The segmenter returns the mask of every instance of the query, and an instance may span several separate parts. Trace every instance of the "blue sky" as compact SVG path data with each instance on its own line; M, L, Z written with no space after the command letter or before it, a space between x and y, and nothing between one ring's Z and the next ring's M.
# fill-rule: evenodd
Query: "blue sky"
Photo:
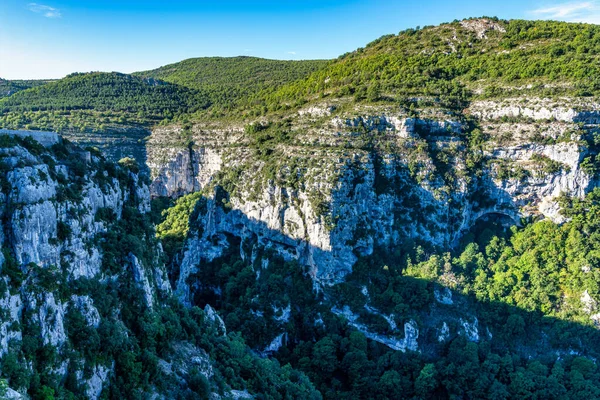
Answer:
M0 0L0 77L8 79L58 78L72 72L99 71L113 71L130 72L153 68L190 57L250 55L278 59L303 59L332 58L362 46L384 34L395 33L409 27L431 25L472 16L488 15L503 18L556 19L573 21L600 22L600 0L558 2L554 1L480 0L451 1L447 0L336 0L259 0L255 1L151 0L104 0L100 1L78 0Z

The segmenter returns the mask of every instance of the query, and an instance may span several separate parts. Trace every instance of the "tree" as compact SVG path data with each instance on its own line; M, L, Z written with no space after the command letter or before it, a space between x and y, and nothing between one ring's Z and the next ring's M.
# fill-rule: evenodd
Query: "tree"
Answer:
M317 342L313 348L313 366L317 369L327 374L331 374L336 370L338 365L338 361L336 353L336 346L331 337L327 336Z
M379 81L376 81L369 86L367 90L367 101L371 102L375 102L381 99L381 87Z
M415 391L421 398L426 399L431 397L431 395L436 388L438 384L437 379L437 371L434 364L428 363L423 367L418 376L415 382Z

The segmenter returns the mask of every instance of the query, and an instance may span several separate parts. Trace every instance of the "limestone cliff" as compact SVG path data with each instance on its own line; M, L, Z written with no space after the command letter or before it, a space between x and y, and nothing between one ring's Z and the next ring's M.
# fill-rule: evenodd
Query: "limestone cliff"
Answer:
M148 142L149 164L153 174L152 195L177 197L194 191L202 191L206 198L190 223L197 227L187 239L174 276L177 294L184 303L191 305L196 288L190 280L203 266L222 255L231 245L231 236L242 240L239 251L253 263L260 258L268 265L268 250L306 267L318 290L341 283L360 257L368 256L378 249L391 251L411 242L446 250L452 247L480 219L494 219L506 225L519 224L522 218L544 217L561 222L556 199L561 193L581 197L598 184L595 174L585 168L585 159L594 153L591 137L597 126L596 104L579 104L574 109L569 98L554 106L554 114L544 111L549 99L529 99L529 108L513 106L514 99L503 102L475 102L460 114L441 109L423 109L416 114L386 106L353 106L341 99L337 102L313 105L286 117L287 140L266 146L257 144L255 129L233 124L199 124L187 130L178 126L156 130ZM419 338L426 334L440 337L442 342L452 335L461 334L476 342L482 334L490 337L474 313L465 312L464 305L454 306L440 302L453 312L444 319L432 311L426 324L408 321L402 326L390 326L392 334L380 334L358 320L358 315L341 303L332 309L372 339L399 350L420 350ZM265 349L281 346L284 330L276 327ZM395 318L370 308L366 312L391 320ZM271 128L266 121L256 121L267 133Z
M567 98L549 114L546 99L530 99L528 108L511 105L517 100L498 102L475 102L461 116L442 110L423 110L417 117L390 107L339 108L339 104L320 104L300 110L298 114L289 116L292 141L274 146L276 162L257 156L255 144L240 125L197 125L192 129L190 146L178 145L183 132L181 128L162 128L154 132L148 144L149 164L153 174L152 195L174 197L204 189L212 198L211 187L222 185L226 191L227 211L220 210L210 202L204 223L203 238L191 238L181 269L180 290L184 284L187 270L197 264L210 238L226 233L242 236L255 235L288 257L296 258L312 269L314 278L321 283L336 283L350 270L357 256L370 254L375 246L387 246L411 239L437 246L450 246L480 218L492 216L517 224L521 218L539 215L560 221L556 199L561 193L580 197L596 185L595 177L581 167L590 150L586 139L596 126L596 104L578 104L576 112ZM473 129L480 131L481 140L472 138Z
M19 140L3 136L0 157L3 169L1 202L2 229L0 233L2 252L0 258L3 274L0 301L3 311L0 326L0 356L18 357L25 348L22 341L41 340L41 345L49 345L58 356L51 364L55 374L64 379L69 373L79 376L88 398L98 398L112 371L111 362L91 363L67 353L72 348L71 337L76 334L68 326L74 315L81 315L86 324L97 329L101 318L92 289L82 289L82 282L89 282L124 279L126 269L133 269L137 285L147 294L144 300L150 308L158 295L170 290L164 266L139 261L132 253L130 266L124 265L122 271L108 272L103 263L105 249L101 239L125 213L149 211L150 199L148 187L135 174L119 168L112 167L96 155L62 143L60 137L46 149L33 139ZM155 255L159 256L158 249L154 249ZM94 371L90 376L85 370Z

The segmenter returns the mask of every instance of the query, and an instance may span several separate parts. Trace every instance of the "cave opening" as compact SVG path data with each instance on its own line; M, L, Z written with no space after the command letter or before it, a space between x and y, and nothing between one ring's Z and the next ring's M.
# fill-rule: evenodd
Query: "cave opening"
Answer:
M511 216L507 214L498 212L489 212L479 217L474 223L469 230L465 232L460 241L458 248L461 253L469 244L474 242L478 244L479 248L482 250L491 242L494 237L499 237L497 238L508 240L512 234L511 227L520 225L520 223Z

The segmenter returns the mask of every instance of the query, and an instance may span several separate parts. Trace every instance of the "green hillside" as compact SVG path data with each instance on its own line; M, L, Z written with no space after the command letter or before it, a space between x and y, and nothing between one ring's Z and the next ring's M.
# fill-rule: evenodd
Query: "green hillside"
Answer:
M125 119L125 125L133 123L147 126L179 116L188 116L206 109L219 112L201 113L194 118L256 115L293 108L321 97L351 97L360 102L396 102L406 107L436 105L461 110L472 99L531 94L549 96L561 95L594 96L600 92L598 55L600 48L600 27L595 25L549 21L500 20L495 17L458 21L438 26L404 30L396 35L386 35L353 52L345 54L334 60L281 61L247 57L220 58L216 57L189 59L152 70L126 75L115 73L97 73L72 75L60 80L19 92L0 100L0 125L7 127L23 127L30 124L35 128L53 129L68 127L76 130L101 129L97 122L74 111L89 110L102 113L108 124ZM58 112L65 112L72 116L66 124Z
M153 70L134 73L135 76L154 78L190 88L199 90L208 95L213 104L225 106L230 106L262 90L271 91L283 85L303 78L325 66L328 62L324 60L312 60L294 61L272 60L253 57L240 56L227 58L221 57L208 57L187 59L177 63L167 65Z
M284 86L275 93L263 95L271 110L292 106L319 96L353 96L359 101L399 100L431 98L447 106L458 108L474 96L489 97L523 94L534 92L549 95L567 94L582 96L597 95L600 90L599 72L600 26L587 24L550 21L500 20L496 18L456 21L438 26L404 30L397 35L386 35L351 53L343 55L306 79Z
M44 84L40 81L0 81L0 92L15 94L0 99L0 127L16 129L21 128L63 131L96 132L129 130L149 127L158 123L207 109L227 110L242 102L248 103L260 92L269 93L286 84L305 77L326 65L327 61L289 61L269 60L250 57L218 58L220 57L191 59L159 68L155 70L136 73L132 75L98 72L82 74L72 74L62 79Z
M60 80L18 92L11 96L0 100L1 124L9 128L28 127L34 129L49 129L61 131L67 129L86 131L121 127L126 129L135 126L148 126L180 113L190 113L209 105L208 101L195 90L153 79L145 79L115 72L111 73L94 72L83 74L72 74Z

